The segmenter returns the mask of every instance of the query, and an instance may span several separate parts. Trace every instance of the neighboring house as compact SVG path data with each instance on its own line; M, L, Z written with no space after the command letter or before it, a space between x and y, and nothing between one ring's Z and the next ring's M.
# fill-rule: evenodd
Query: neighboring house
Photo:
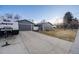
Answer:
M39 31L49 31L54 29L55 28L57 27L55 26L49 22L43 22L45 23L41 23L37 24L39 28Z
M34 23L31 22L25 19L23 20L19 20L18 22L19 26L19 30L22 31L32 31L33 29Z

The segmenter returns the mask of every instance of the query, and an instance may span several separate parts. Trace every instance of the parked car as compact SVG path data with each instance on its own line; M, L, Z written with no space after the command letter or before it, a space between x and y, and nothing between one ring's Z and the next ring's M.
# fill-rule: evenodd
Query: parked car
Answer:
M34 25L33 27L33 31L39 31L39 26L38 25Z

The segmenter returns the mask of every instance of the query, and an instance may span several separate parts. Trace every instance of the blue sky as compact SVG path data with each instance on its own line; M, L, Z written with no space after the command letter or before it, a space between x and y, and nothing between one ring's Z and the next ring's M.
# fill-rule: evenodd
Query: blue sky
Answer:
M68 11L72 12L72 13L75 17L79 18L79 6L75 5L76 6L72 5L71 6L67 5L66 6L64 5L60 6L62 5L18 5L20 6L16 5L12 6L13 5L0 5L0 15L4 15L6 13L17 14L21 16L22 18L31 19L35 19L33 20L37 21L45 19L48 20L52 19L53 20L58 17L63 18L64 14Z

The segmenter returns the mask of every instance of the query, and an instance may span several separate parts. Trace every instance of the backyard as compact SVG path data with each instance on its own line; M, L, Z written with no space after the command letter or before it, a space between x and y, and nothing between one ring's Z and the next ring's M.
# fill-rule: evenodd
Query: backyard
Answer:
M77 29L72 29L74 30L68 29L54 29L56 30L48 31L43 31L39 32L50 36L51 36L59 38L65 40L72 42L75 40L75 36L76 36Z

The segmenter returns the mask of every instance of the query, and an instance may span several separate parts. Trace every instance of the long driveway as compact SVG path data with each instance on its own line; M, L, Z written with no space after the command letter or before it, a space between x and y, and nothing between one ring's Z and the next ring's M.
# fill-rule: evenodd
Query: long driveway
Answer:
M1 47L4 43L4 39L3 38L0 40L0 53L7 54L7 53L10 54L10 53L13 54L49 54L54 53L52 54L56 53L54 54L63 53L61 54L65 53L69 53L70 50L72 45L72 42L67 41L53 37L49 36L39 33L31 31L21 31L19 35L11 37L6 38L8 39L8 43L12 44L10 45L5 47Z

